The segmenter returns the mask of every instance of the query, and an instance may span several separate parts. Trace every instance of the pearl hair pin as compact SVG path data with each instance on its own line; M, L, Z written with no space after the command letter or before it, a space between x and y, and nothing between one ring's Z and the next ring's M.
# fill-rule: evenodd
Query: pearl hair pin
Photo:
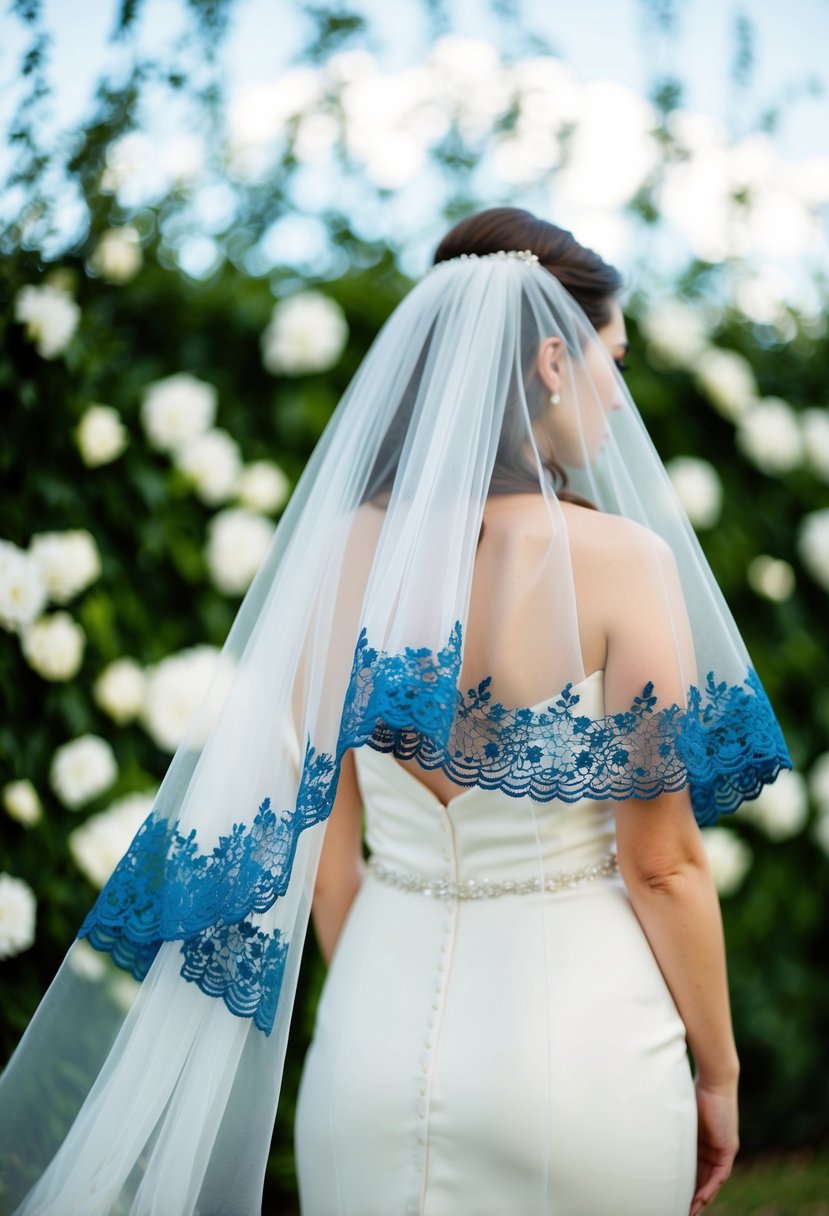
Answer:
M431 269L453 262L470 260L491 259L503 260L512 259L527 263L539 263L539 257L530 250L500 250L484 254L470 253L463 253L454 257L442 260Z

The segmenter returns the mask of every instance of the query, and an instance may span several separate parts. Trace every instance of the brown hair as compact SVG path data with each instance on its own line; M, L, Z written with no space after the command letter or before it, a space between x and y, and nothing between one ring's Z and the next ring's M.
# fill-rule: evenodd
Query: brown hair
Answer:
M613 294L623 286L621 274L592 251L578 243L571 233L518 208L500 207L477 212L456 224L441 240L434 254L434 264L466 253L485 254L505 250L531 250L579 304L595 330L604 326L611 318L610 302ZM523 449L526 436L520 410L506 411L488 493L541 492L535 463L528 463ZM375 464L361 500L377 502L390 494L411 416L412 405L429 351L424 347L395 417L377 453ZM550 455L541 462L561 487L567 486L567 471ZM596 509L590 500L570 489L556 488L558 498ZM537 352L529 348L523 352L525 363L529 368Z
M440 241L433 258L434 264L468 253L485 254L505 250L529 250L535 254L544 268L554 275L579 304L595 329L601 328L611 320L610 300L623 286L622 274L592 250L580 244L570 231L538 218L527 210L511 207L496 207L476 213L460 221Z
M595 329L600 329L611 320L611 299L623 286L622 274L592 250L580 244L569 231L537 217L527 210L514 207L497 207L478 212L458 222L440 241L433 258L435 264L465 254L486 254L504 250L529 250L535 254L544 268L554 275L580 306ZM575 491L566 489L567 475L563 467L551 456L541 462L562 486L556 492L560 499L595 509L595 504ZM515 486L515 469L511 468L508 475L493 479L492 492L510 492Z

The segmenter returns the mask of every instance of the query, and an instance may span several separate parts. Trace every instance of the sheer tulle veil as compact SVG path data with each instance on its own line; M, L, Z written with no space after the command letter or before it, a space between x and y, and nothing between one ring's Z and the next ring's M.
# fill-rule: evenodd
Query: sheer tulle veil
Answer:
M442 260L423 275L385 322L341 399L301 476L224 644L216 677L164 777L151 811L90 910L0 1081L2 1211L22 1216L186 1216L258 1214L318 859L346 750L366 746L416 760L465 784L501 789L521 806L596 798L639 799L645 815L658 794L682 793L700 825L714 824L791 764L780 728L733 619L626 385L577 299L529 251L510 249ZM650 579L647 603L630 606L653 619L653 643L607 682L603 715L585 713L571 689L585 678L570 535L557 472L598 511L617 516ZM484 505L494 493L535 493L549 529L532 588L510 585L488 607L485 647L465 648L471 587ZM518 602L532 608L537 688L518 702L508 663L522 619ZM539 371L543 357L559 378L554 392ZM527 709L553 690L543 711Z

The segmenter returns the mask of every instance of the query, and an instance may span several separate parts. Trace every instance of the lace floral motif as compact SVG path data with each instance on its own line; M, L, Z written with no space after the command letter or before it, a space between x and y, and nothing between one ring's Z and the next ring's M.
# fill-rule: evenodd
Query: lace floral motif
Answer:
M132 940L139 943L186 938L212 925L236 923L252 912L264 912L286 891L301 831L328 816L333 798L331 790L334 768L331 757L308 748L302 772L297 807L278 816L270 808L270 799L265 797L250 826L237 822L229 835L222 836L210 855L199 851L194 829L186 837L153 812L145 820L82 925L79 936L86 935L94 924L127 931Z
M446 738L456 712L456 688L461 662L461 622L455 621L446 647L434 654L427 648L406 648L401 655L389 655L368 646L365 627L361 631L356 646L340 729L340 752L368 741L380 721L385 729L393 732L412 731L425 737Z
M199 852L194 831L185 836L151 813L141 827L77 932L139 980L145 977L163 941L182 940L182 976L194 982L208 995L221 997L232 1013L253 1018L257 1027L271 1033L289 943L281 933L267 934L246 919L253 913L264 911L286 892L301 831L329 815L334 795L331 791L334 769L331 757L307 747L296 810L277 816L264 798L250 827L236 823L230 834L223 836L210 854Z
M185 835L153 813L145 820L78 932L140 980L146 974L162 941L182 940L182 975L240 1016L249 1017L267 1034L272 1028L289 945L282 933L266 934L247 918L268 908L287 891L300 834L330 814L344 751L365 744L443 771L459 782L538 800L650 798L688 786L696 818L702 826L735 809L792 764L778 724L756 671L750 668L742 685L718 682L710 671L703 688L690 687L687 709L674 705L655 712L654 683L648 682L626 712L596 717L578 713L580 698L570 683L542 709L512 708L491 700L489 676L464 696L457 687L461 661L461 624L456 621L444 650L407 648L393 656L368 646L365 628L357 641L335 755L315 750L308 739L294 807L275 812L266 797L249 825L237 822L209 853L200 851L194 830Z
M222 998L230 1011L238 1016L253 1018L256 1025L267 1034L272 1030L288 952L288 942L281 933L268 934L254 927L247 920L237 924L212 927L183 942L182 951L185 960L180 974L186 979L195 982L206 995Z
M710 671L703 689L691 685L686 709L674 704L655 712L654 682L648 682L626 712L594 717L578 713L580 696L569 682L544 709L512 708L491 700L489 675L464 696L456 687L461 658L459 621L455 624L447 648L438 652L436 663L428 651L406 649L405 658L382 656L365 644L365 630L360 634L344 720L345 748L365 743L403 759L416 758L424 769L440 768L459 784L499 790L513 797L532 796L536 801L594 799L647 799L688 786L695 816L702 827L714 823L721 814L731 812L775 778L781 767L793 767L782 734L756 671L749 667L743 686L718 682Z

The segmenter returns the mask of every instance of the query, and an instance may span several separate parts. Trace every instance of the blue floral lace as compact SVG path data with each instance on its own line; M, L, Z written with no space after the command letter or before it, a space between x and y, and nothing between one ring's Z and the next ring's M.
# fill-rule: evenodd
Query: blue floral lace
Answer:
M250 825L239 823L208 853L200 851L194 829L186 836L153 812L147 817L77 933L139 979L143 979L163 941L182 941L182 975L269 1034L272 1028L288 952L288 940L278 931L270 934L249 922L250 915L267 910L287 889L301 831L327 818L334 802L342 755L350 748L365 745L442 770L460 784L500 790L510 796L549 800L652 798L688 785L695 816L704 827L754 796L784 768L793 767L782 733L756 671L749 667L743 685L718 682L710 671L703 688L690 687L687 709L675 705L655 712L654 683L648 682L626 712L596 717L578 713L580 698L570 683L542 709L512 708L491 700L489 676L465 696L457 688L461 659L461 623L456 621L444 650L407 648L394 656L369 647L364 628L356 645L335 756L306 746L295 806L276 814L265 797Z

